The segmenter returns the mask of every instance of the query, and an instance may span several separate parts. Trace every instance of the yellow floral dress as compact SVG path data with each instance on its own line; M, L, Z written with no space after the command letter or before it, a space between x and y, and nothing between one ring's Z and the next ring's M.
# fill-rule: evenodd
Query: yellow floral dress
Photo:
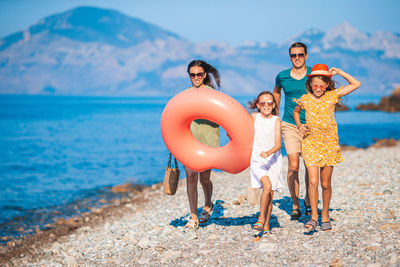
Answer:
M300 107L306 111L306 120L309 131L303 138L302 143L302 155L307 167L314 166L323 167L328 166L332 166L343 161L343 158L340 150L337 124L334 116L335 104L339 102L338 92L341 88L325 92L325 94L318 99L309 93L304 95L298 99L293 99Z

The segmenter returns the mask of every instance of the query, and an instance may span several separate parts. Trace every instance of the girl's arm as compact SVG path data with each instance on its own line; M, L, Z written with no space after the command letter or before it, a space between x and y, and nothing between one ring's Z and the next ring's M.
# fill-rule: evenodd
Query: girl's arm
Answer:
M350 83L349 84L345 86L338 92L338 96L341 97L350 93L359 88L361 84L360 81L359 81L349 74L348 74L342 70L334 67L332 67L329 71L332 75L333 76L337 74L338 74L348 81Z
M281 149L281 125L280 118L278 118L276 119L275 128L275 145L270 149L268 151L262 152L260 154L261 157L266 158Z
M255 120L256 118L256 114L258 113L254 112L251 114L252 119Z
M293 114L296 125L300 132L302 134L306 133L308 129L306 124L301 124L300 117L300 112L302 109L298 104L293 111Z

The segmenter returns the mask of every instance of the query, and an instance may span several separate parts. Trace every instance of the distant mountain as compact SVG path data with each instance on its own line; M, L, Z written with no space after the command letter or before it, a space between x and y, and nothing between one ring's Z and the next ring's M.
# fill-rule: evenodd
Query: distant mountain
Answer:
M189 61L195 58L204 59L214 65L221 71L223 90L233 95L254 95L261 90L272 90L276 74L281 70L289 68L288 48L293 41L304 41L309 47L309 66L321 62L344 69L364 82L358 93L390 94L394 86L400 83L400 37L398 33L378 32L372 34L362 33L346 22L325 33L317 29L311 29L281 44L265 43L249 43L236 47L218 41L199 43L193 43L157 26L125 15L117 11L90 7L81 7L42 19L36 24L25 30L6 37L0 41L0 94L33 94L121 96L144 95L173 95L191 85L186 73L186 67Z

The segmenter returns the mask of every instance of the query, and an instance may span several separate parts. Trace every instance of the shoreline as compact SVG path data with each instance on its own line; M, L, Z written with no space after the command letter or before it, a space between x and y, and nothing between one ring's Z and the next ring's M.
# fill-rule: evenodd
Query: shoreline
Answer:
M130 213L142 213L149 209L148 205L161 199L173 201L177 198L174 196L166 196L162 191L162 182L148 187L138 188L127 185L116 186L115 190L123 190L127 195L103 207L94 209L90 212L67 219L58 219L49 229L43 230L38 230L32 235L9 240L6 245L0 247L0 264L8 264L11 260L16 263L23 259L34 259L43 257L43 249L51 246L68 238L85 229L94 229L109 224L110 221L118 220L122 220ZM391 149L399 150L400 146L400 141L383 139L366 149L360 148L343 148L343 153L356 153L365 149L372 158L374 153L382 149L376 149L380 147ZM185 179L181 179L178 190L183 203L180 203L184 210L180 211L176 215L166 219L171 219L170 226L176 228L179 233L184 220L182 213L188 213L188 206L184 187ZM246 204L245 188L243 185L235 185L235 204L227 204L227 200L217 200L217 203L221 210L226 206L231 206L235 209ZM287 197L281 198L281 193L273 199L275 201L273 215L277 209L275 206L281 201L280 205L288 205L288 201ZM237 219L239 224L254 220L254 216L245 216ZM217 173L213 172L213 176L219 177L232 176L236 177L239 175L232 175L222 172ZM217 225L230 225L230 223L236 224L237 223L221 219ZM400 228L400 224L396 224L387 227L394 227L395 232ZM221 190L221 186L216 186L214 192ZM384 192L376 192L377 196L382 196ZM352 161L353 159L348 156L347 161ZM206 235L216 235L211 232ZM304 190L300 189L301 196ZM397 214L398 210L393 212ZM399 216L397 216L397 221L399 220ZM203 229L207 230L207 226Z

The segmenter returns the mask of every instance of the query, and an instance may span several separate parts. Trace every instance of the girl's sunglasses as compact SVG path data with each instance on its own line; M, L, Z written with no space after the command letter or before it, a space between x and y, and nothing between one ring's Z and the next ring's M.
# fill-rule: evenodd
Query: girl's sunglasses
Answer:
M318 88L319 86L320 90L325 90L327 87L327 85L318 85L320 86L316 85L312 85L311 83L311 88L314 90Z
M274 102L272 101L268 101L266 102L259 102L258 104L262 107L264 107L266 105L271 107L272 105L273 107Z
M291 59L292 58L296 58L297 57L301 58L305 57L305 54L304 53L300 53L296 54L292 53L294 54L290 54Z
M201 73L189 73L190 78L195 78L195 77L199 78L203 78L203 77L205 73L203 72L199 72Z

